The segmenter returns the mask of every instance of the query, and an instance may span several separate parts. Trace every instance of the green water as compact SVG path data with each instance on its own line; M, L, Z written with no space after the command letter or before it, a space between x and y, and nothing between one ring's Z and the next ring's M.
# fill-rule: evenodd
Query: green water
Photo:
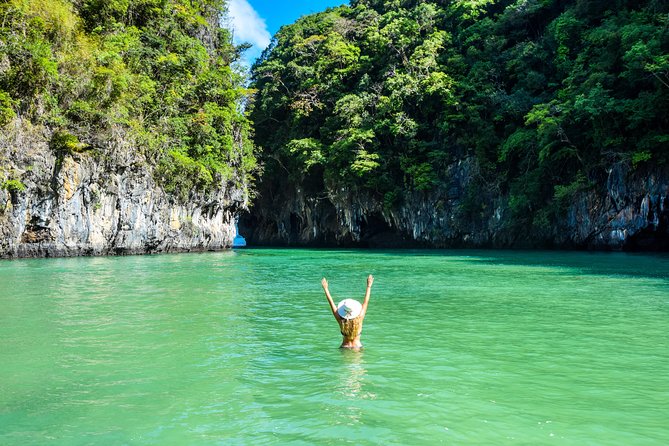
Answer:
M468 251L420 251L396 252L289 250L249 250L237 252L164 256L0 261L0 445L342 445L522 444L529 445L669 445L669 256L618 254ZM363 334L364 351L340 351L338 329L320 289L320 277L327 276L334 298L363 297L367 273L376 277Z

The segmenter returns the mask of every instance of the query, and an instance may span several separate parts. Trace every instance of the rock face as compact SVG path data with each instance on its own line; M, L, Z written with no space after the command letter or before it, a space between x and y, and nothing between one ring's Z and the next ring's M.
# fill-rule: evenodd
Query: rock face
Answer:
M571 238L580 244L596 248L669 251L669 172L665 169L643 175L630 173L626 166L619 164L608 169L608 176L603 193L598 194L594 192L579 195L577 200L570 207L566 223L572 233Z
M151 164L131 147L119 143L102 153L79 153L55 154L49 147L49 134L44 130L17 125L0 134L0 184L6 185L0 189L0 257L37 257L153 253L215 250L230 248L235 234L235 222L238 212L247 206L247 194L241 189L222 189L207 194L192 192L187 203L181 202L163 190L155 181ZM8 178L20 181L19 187L7 183Z
M474 214L463 211L468 185L480 175L473 159L464 159L448 167L449 184L428 192L417 192L405 197L400 205L386 208L378 198L356 190L336 185L315 185L263 184L253 209L240 220L240 228L250 245L399 247L490 247L624 249L639 250L669 250L669 172L665 169L650 170L643 174L633 172L624 164L611 165L601 185L575 195L563 218L553 227L539 231L535 228L512 228L508 226L508 199L502 194L489 193L479 197L480 209ZM132 254L218 250L231 247L235 234L235 220L247 208L248 198L243 188L226 188L223 183L218 191L206 193L192 192L187 202L175 199L155 181L152 164L129 145L118 143L101 153L78 153L56 154L49 147L50 135L46 130L17 125L0 134L0 221L0 257L27 257Z
M548 228L510 226L508 198L491 187L478 200L477 212L466 211L466 192L470 183L481 176L473 159L465 159L449 166L445 176L450 179L449 185L427 192L417 192L405 197L402 204L386 210L379 199L350 189L327 185L324 190L310 189L304 184L299 186L263 184L251 213L242 217L240 227L250 244L312 246L419 247L556 248L618 250L669 250L669 173L664 169L642 175L633 173L624 163L610 167L606 183L575 195L560 221Z

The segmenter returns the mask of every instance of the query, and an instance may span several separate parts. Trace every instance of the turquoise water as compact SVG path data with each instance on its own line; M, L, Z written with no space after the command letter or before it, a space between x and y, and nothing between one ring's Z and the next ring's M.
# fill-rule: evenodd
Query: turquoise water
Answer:
M531 445L669 445L669 256L546 252L446 251L378 251L255 250L221 253L132 257L25 260L0 263L0 445L342 445L522 444ZM362 298L368 273L376 275L363 335L364 350L357 352L339 350L340 336L320 287L320 277L327 276L335 299Z

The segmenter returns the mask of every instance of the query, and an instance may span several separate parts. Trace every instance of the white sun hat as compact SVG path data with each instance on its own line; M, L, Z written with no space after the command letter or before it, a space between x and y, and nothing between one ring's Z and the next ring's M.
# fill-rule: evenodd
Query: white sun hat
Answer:
M342 318L347 319L353 319L359 316L361 312L362 308L361 303L353 299L345 299L339 303L337 308L337 312Z

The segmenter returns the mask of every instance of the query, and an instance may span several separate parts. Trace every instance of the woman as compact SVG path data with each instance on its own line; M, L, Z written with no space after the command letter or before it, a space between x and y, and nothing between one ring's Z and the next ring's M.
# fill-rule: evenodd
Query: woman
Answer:
M346 299L342 301L336 307L329 291L327 279L323 278L321 282L327 299L330 305L333 314L339 325L343 340L340 348L349 348L358 349L363 346L360 340L363 322L367 309L371 292L371 288L374 280L373 276L369 275L367 279L367 284L366 293L362 304L353 299Z

